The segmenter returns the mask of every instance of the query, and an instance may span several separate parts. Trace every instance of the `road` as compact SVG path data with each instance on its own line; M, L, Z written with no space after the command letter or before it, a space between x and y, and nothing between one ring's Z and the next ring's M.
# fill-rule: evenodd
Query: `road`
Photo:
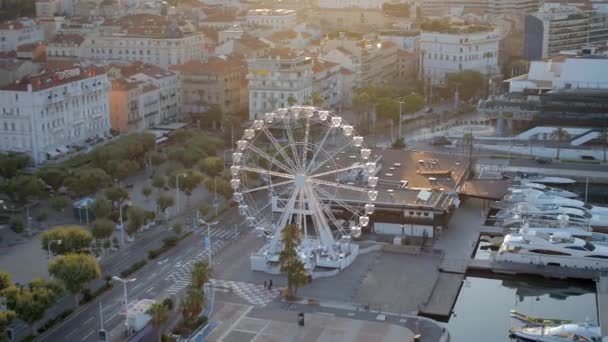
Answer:
M189 271L195 260L207 260L207 251L203 250L203 231L197 231L185 239L176 247L156 259L151 261L139 271L132 275L137 281L128 284L128 298L129 302L141 299L153 299L162 300L163 298L175 296L189 284ZM123 284L116 284L111 290L90 303L82 307L73 315L46 333L40 336L36 341L97 341L97 332L100 327L99 316L99 303L102 303L105 330L110 332L110 340L120 341L124 316L120 315L119 311L123 298ZM240 225L242 220L235 209L231 209L221 216L219 225L212 228L212 255L219 253L231 240L235 240L237 234L236 225L240 231L246 231ZM124 261L120 259L112 269L124 269L125 265L117 266L121 264L129 264L144 258L140 253L148 249L142 248L133 251L131 256ZM151 244L160 242L162 239L159 235Z

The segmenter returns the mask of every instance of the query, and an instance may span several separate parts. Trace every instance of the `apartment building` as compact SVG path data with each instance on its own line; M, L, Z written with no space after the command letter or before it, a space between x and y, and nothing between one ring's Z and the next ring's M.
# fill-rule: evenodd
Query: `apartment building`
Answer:
M160 100L159 88L149 83L125 78L121 78L112 81L112 88L110 92L109 102L110 106L110 119L112 130L116 132L123 133L140 131L151 128L160 123Z
M436 22L432 22L427 25L423 24L420 39L420 77L434 85L445 84L447 74L468 70L475 70L485 74L492 74L498 72L498 57L500 37L493 26L487 25L460 23L450 23L438 26Z
M72 59L77 58L82 55L82 51L81 51L83 43L85 40L84 36L77 34L57 34L53 39L49 41L47 45L48 53L48 57L52 59Z
M172 71L178 74L181 94L181 109L183 114L188 115L196 119L204 119L204 115L213 105L217 105L224 114L237 113L247 109L247 97L246 66L244 61L235 58L217 57L212 57L206 62L195 60L171 67Z
M107 135L110 130L110 121L108 100L109 90L109 82L104 70L94 66L85 66L69 63L61 63L54 67L47 66L42 72L24 78L0 89L0 150L27 153L37 164L69 151L71 146L84 144L87 140Z
M179 25L163 16L147 15L133 15L123 17L117 20L108 20L102 27L100 33L92 34L86 37L82 50L82 57L91 59L110 60L139 61L159 66L166 69L172 65L184 63L188 61L202 59L204 38L202 33L195 31L192 25Z
M378 84L389 82L398 76L398 48L396 44L357 34L341 32L337 35L329 36L321 42L321 56L325 60L340 64L345 67L355 72L356 83L359 85Z
M556 4L547 4L538 12L527 16L525 22L524 50L522 55L529 60L537 60L547 58L564 50L572 50L580 48L585 45L606 45L608 41L608 13L601 13L594 10L581 9L575 6Z
M44 34L42 28L35 20L26 18L22 19L0 23L0 52L14 51L21 45L39 42L44 40Z
M323 100L322 104L319 105L324 108L333 109L337 109L341 108L341 97L342 93L341 80L341 66L337 63L321 60L323 59L315 59L313 62L312 72L313 70L313 79L312 88L313 92L319 95Z
M54 16L60 12L60 4L58 0L37 0L35 3L35 7L36 17L41 18L48 18Z
M271 29L279 31L288 30L294 28L297 24L296 11L289 9L252 9L247 12L246 18L247 24L254 26L271 28Z
M261 118L265 113L281 107L287 107L291 102L301 104L306 103L312 94L313 75L312 66L312 59L300 53L284 48L274 48L264 55L247 60L248 70L247 77L249 81L249 115L251 120Z
M424 1L419 1L420 9L423 16L432 16L445 15L450 13L451 9L457 8L461 9L466 13L470 12L479 13L484 13L494 15L513 14L530 13L538 11L541 0L426 0Z

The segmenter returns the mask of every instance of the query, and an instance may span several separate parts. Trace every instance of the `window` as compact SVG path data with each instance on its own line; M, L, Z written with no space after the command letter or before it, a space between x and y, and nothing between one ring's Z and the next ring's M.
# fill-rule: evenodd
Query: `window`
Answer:
M602 255L590 255L585 257L591 258L604 259L608 259L608 256Z
M568 246L564 248L575 250L585 251L586 250L582 247L578 246Z
M595 246L592 244L588 242L586 242L584 246L585 250L590 251L591 251L595 250Z
M534 249L530 250L531 253L549 255L553 255L570 256L571 254L563 252L550 250L537 249Z

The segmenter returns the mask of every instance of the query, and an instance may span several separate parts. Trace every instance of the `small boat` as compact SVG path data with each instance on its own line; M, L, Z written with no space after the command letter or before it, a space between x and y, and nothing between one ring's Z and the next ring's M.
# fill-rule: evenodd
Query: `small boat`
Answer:
M555 326L546 326L542 325L532 326L526 326L519 328L512 328L510 331L511 336L521 341L548 342L601 342L600 326L584 323L569 323Z
M515 310L510 310L510 317L528 325L555 325L571 323L571 320L555 319L551 319L535 317L523 314Z

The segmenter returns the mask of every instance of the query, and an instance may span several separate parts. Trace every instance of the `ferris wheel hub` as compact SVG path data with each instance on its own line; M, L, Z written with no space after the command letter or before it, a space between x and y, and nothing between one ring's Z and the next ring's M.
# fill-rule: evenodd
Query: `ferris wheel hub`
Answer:
M297 174L299 175L295 175L294 180L294 185L298 187L301 187L305 185L306 183L306 176L303 174Z

